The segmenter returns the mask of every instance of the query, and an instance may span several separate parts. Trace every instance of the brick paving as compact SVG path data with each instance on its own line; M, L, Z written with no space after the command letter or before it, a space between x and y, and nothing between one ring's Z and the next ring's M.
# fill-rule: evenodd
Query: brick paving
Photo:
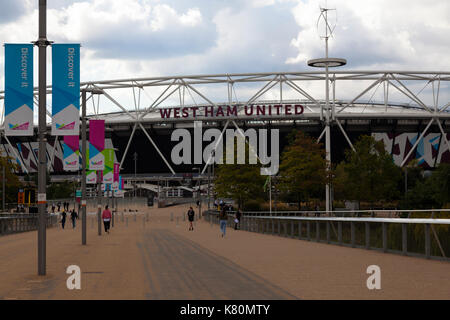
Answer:
M187 212L187 205L160 209L147 209L148 222L144 222L145 214L139 213L136 218L128 215L128 227L125 216L123 223L121 215L117 216L110 234L98 236L96 221L87 220L88 246L81 246L80 221L75 230L66 224L66 229L54 228L47 230L47 276L37 276L37 232L30 232L0 237L0 299L224 299L450 299L450 263L344 247L235 230L228 228L226 237L222 239L218 226L203 220L196 221L194 231L188 231L188 222L182 220L182 213ZM70 265L78 265L81 269L81 290L68 290L66 286L66 268ZM368 265L378 265L381 269L381 290L368 290L366 286ZM171 222L171 212L175 218Z

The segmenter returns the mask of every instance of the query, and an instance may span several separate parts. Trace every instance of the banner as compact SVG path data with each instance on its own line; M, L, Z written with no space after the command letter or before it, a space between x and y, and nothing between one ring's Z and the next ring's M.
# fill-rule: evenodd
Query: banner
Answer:
M89 170L105 170L105 161L104 156L102 152L104 150L105 142L105 131L104 120L90 120L89 123Z
M96 184L97 182L97 175L96 171L92 170L90 170L86 172L86 183L89 184Z
M114 163L113 181L112 190L114 191L118 191L119 189L119 178L120 164L118 163Z
M112 184L114 180L114 150L112 149L104 149L102 152L104 156L105 167L103 171L103 183L106 184Z
M62 144L63 146L63 167L64 171L78 171L80 167L80 163L79 161L80 157L79 146L79 136L64 136L64 140Z
M4 105L5 111L4 130L6 136L33 136L33 44L5 44L5 98Z
M53 44L52 47L52 135L64 136L69 135L79 135L80 101L80 44Z

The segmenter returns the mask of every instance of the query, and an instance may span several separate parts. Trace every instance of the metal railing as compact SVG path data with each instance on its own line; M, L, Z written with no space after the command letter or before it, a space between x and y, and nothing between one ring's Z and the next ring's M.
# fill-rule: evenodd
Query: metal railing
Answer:
M316 212L309 212L309 216L302 212L290 212L291 215L279 215L287 212L278 212L274 215L269 215L265 212L244 212L241 217L240 228L242 230L305 240L352 247L376 250L384 252L449 261L450 251L450 219L412 218L386 218L367 216L369 217L357 217L315 216ZM206 211L207 220L211 223L219 223L218 211ZM228 226L234 227L235 211L228 211ZM433 210L446 212L450 210Z
M38 226L38 214L0 214L0 235L5 235L24 232L30 231L37 230ZM58 215L54 214L47 214L47 228L55 226L58 222Z

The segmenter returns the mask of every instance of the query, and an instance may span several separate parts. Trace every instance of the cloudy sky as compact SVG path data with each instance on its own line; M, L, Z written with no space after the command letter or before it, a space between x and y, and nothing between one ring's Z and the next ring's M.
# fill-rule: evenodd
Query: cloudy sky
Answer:
M57 42L78 42L82 44L81 81L190 74L290 71L310 70L305 64L308 59L322 57L324 53L324 45L317 28L319 7L326 5L326 0L106 0L48 0L48 39ZM337 21L334 37L330 41L330 55L345 58L349 61L346 69L369 69L450 71L450 18L450 0L424 0L328 0L328 7L337 8L337 20L332 17L331 22ZM38 12L37 8L38 0L0 0L0 39L2 43L28 42L37 39ZM4 51L0 52L0 69L3 70ZM2 71L0 75L0 87L4 87Z

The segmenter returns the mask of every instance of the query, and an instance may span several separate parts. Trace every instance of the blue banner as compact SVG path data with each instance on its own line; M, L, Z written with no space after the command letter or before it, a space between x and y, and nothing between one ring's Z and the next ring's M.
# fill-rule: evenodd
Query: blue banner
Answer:
M64 136L69 135L79 135L80 101L80 44L53 44L52 47L52 135Z
M5 44L5 99L4 103L5 113L5 119L4 123L5 131L5 135L10 136L33 136L33 44Z

